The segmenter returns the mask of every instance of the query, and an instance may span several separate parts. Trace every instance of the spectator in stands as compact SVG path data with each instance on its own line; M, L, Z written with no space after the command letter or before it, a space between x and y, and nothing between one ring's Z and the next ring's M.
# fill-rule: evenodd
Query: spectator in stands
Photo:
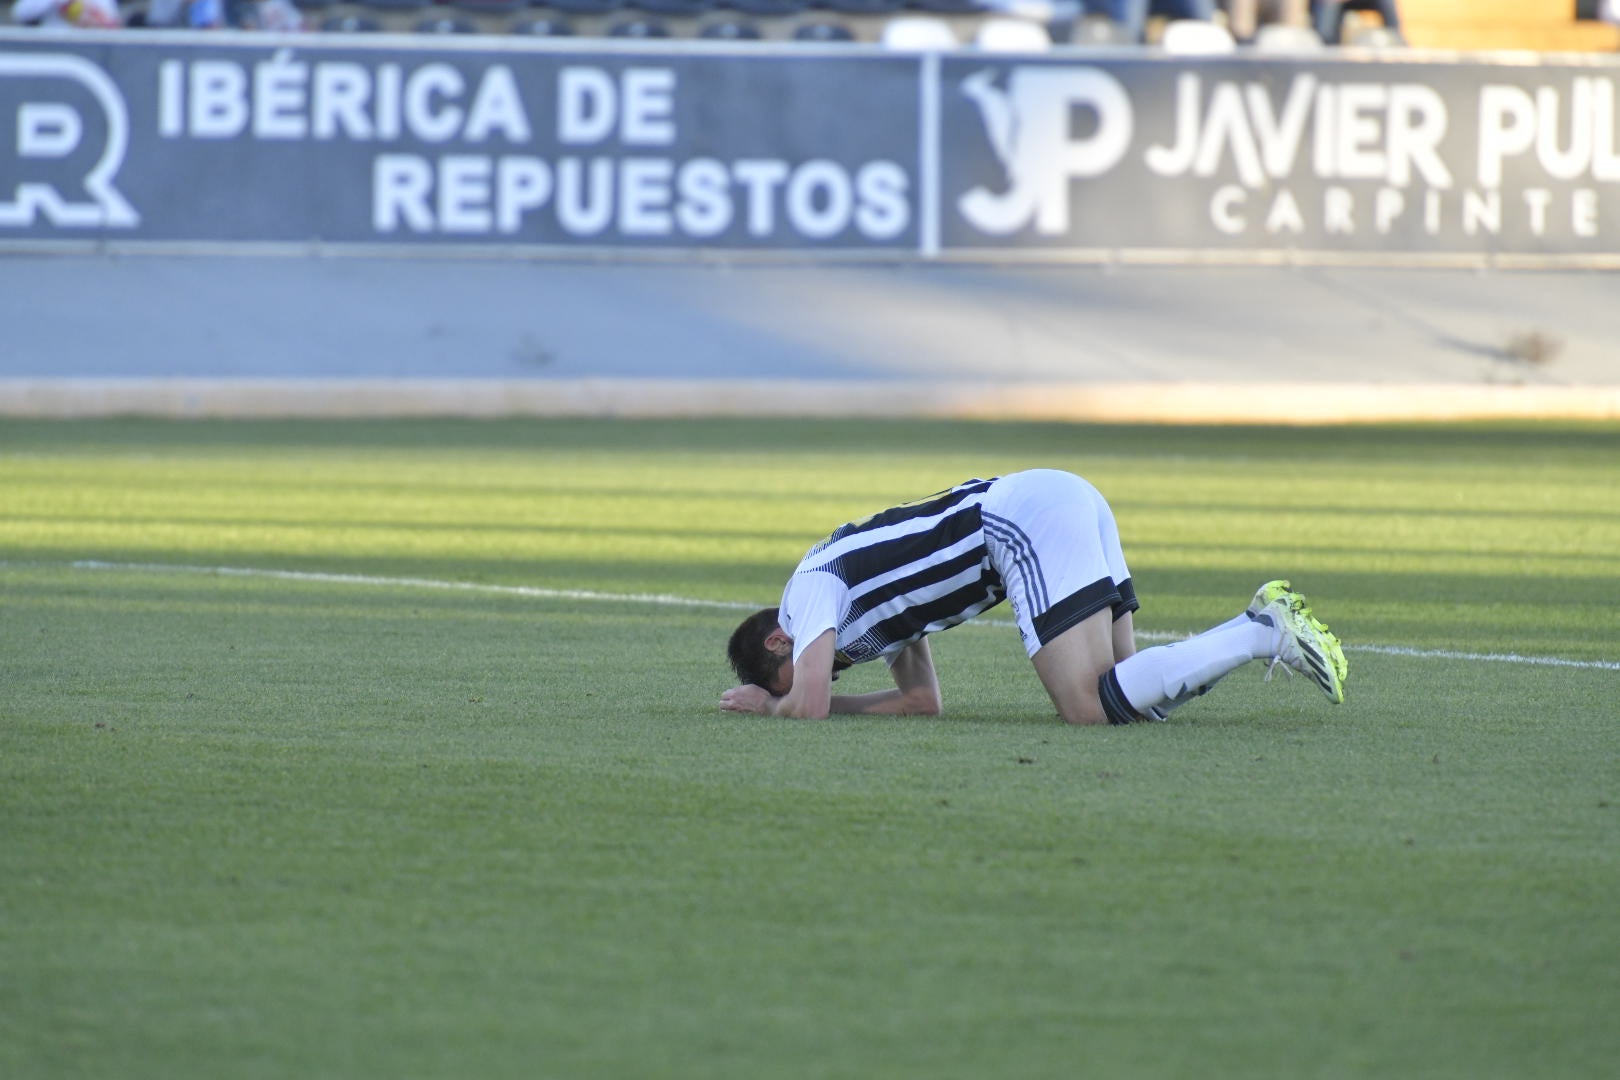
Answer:
M1400 19L1396 0L1310 0L1313 24L1322 41L1329 44L1341 44L1344 13L1348 11L1372 11L1379 15L1385 27L1398 32L1400 28Z
M1085 15L1102 15L1125 27L1136 41L1143 39L1149 16L1160 16L1171 19L1213 20L1215 15L1215 0L1081 0Z
M229 25L226 0L191 0L186 9L186 25L193 29L221 29Z
M227 28L289 32L306 29L303 15L291 0L154 0L148 14L148 26L179 25L197 29L222 29ZM154 22L150 13L158 10L161 3L166 11L172 7L176 14L172 21Z
M137 13L128 19L128 25L152 28L173 28L185 25L187 10L187 0L151 0L144 13Z
M123 25L116 0L15 0L12 11L13 22L24 25L50 27L74 27L98 29L114 29Z
M252 7L250 16L244 23L244 27L269 31L290 32L306 29L303 15L291 0L259 0Z

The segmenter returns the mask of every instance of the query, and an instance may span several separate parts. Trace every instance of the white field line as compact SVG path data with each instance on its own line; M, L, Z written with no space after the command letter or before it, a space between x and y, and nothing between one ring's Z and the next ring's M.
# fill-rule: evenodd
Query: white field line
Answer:
M634 603L662 606L748 611L757 610L762 605L647 593L612 593L600 591L489 584L409 577L391 577L321 572L174 564L123 563L85 560L69 564L75 569L208 575L378 587L403 587L531 598Z
M625 593L449 581L434 579L235 567L150 563L130 563L83 560L68 564L72 569L205 575L375 587L399 587L529 598L641 604L679 608L742 611L758 610L760 604L685 597L671 594ZM1498 653L1484 653L1366 644L1346 646L1346 651L1407 658L1452 660L1607 671L1620 671L1620 662ZM1156 641L1184 640L1189 634L1138 631L1139 638ZM1016 625L1007 620L979 619L970 624L1009 627ZM0 562L0 567L19 564Z

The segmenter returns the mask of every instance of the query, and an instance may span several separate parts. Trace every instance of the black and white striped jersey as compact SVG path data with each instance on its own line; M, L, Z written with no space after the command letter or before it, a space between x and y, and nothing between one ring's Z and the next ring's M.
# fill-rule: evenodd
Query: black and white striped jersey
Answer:
M923 636L964 622L1003 601L1007 591L987 548L981 503L994 480L973 479L931 496L841 526L807 553L784 590L779 621L794 642L794 659L828 628L836 628L836 651L851 664L891 655Z

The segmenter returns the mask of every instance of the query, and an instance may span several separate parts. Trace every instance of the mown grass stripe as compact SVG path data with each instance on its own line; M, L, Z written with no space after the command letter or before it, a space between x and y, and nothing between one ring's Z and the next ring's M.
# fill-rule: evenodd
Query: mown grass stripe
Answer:
M72 569L208 575L377 587L402 587L531 598L630 603L712 610L754 611L760 604L678 596L673 594L626 593L451 581L414 577L398 577L260 568L79 560L68 564ZM1620 671L1620 662L1500 653L1485 653L1372 644L1346 645L1345 651L1407 658L1543 666L1588 670ZM1183 640L1188 634L1141 631L1137 635L1144 640L1166 641ZM978 619L967 625L1015 627L1011 620ZM0 566L15 566L23 564L0 562Z

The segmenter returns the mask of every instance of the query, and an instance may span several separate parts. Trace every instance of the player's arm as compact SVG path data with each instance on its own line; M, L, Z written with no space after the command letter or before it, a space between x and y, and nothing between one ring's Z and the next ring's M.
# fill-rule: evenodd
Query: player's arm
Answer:
M762 687L755 685L736 686L721 695L720 708L724 711L818 719L828 717L832 698L831 689L836 633L831 628L815 639L793 664L793 683L787 694L778 698Z
M831 687L836 645L836 630L828 629L816 638L800 655L793 665L793 684L785 696L772 699L770 711L772 715L824 720L829 715L832 700Z
M833 713L852 714L909 715L938 715L942 708L942 699L927 639L921 638L902 649L889 667L896 684L896 688L859 695L841 695L830 697L830 708Z

